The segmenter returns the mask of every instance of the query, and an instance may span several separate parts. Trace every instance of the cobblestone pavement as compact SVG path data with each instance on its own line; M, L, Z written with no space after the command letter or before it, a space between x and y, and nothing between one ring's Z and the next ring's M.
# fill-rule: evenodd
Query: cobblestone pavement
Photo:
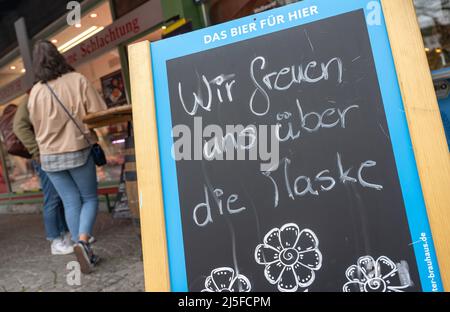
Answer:
M144 291L143 271L140 242L138 238L138 230L130 219L114 219L107 213L100 213L97 219L94 234L97 240L93 247L96 252L103 260L91 275L81 275L80 286L70 286L67 282L70 271L66 268L67 264L75 259L75 255L59 256L51 256L50 251L50 244L45 238L42 216L38 214L16 215L10 215L6 214L0 215L0 246L2 246L0 254L0 291L46 291L89 291L93 292L102 291Z

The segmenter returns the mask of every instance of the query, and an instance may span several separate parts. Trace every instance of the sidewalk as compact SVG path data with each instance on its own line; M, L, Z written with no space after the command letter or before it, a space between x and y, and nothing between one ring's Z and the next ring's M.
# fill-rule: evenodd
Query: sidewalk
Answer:
M6 214L0 215L0 245L2 249L0 253L0 292L5 291L88 291L92 292L105 291L144 291L143 270L141 256L141 247L135 227L130 219L114 219L107 213L99 213L94 233L97 239L93 248L102 259L101 263L93 274L81 276L81 286L70 286L67 282L67 276L71 271L66 268L67 264L75 259L75 255L59 256L51 256L50 251L50 245L45 239L42 215L32 214L10 215Z

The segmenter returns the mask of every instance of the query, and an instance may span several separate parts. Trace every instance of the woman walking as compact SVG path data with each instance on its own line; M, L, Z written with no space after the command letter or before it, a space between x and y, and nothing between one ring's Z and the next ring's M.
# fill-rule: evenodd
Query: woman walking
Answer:
M40 152L41 165L55 187L64 204L66 220L73 240L75 243L74 250L83 273L90 273L99 260L94 254L89 243L98 208L96 167L91 152L91 145L97 141L96 135L83 124L82 120L85 115L106 109L106 104L91 84L83 75L76 73L53 44L47 41L38 41L35 45L33 52L33 66L36 82L31 91L28 104L30 118L34 128Z

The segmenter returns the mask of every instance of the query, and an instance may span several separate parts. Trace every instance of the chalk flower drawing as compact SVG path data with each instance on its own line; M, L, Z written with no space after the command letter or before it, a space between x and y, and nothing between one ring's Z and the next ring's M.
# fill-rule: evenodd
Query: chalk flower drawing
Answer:
M314 282L315 276L315 272L321 268L322 264L322 255L318 248L319 242L314 232L308 229L304 229L300 231L298 226L294 223L284 224L281 228L275 228L269 231L264 238L264 243L257 246L255 253L255 259L258 264L265 265L264 273L267 280L273 285L277 284L278 290L282 292L293 292L297 291L299 287L304 288L308 287Z
M235 274L234 269L227 267L222 267L213 270L210 275L206 278L205 283L205 289L201 292L251 292L251 284L249 280L243 275L239 274Z
M343 287L343 292L403 292L404 289L410 286L408 285L401 285L397 286L393 285L393 279L397 277L398 273L398 266L391 260L385 256L380 256L376 261L370 256L363 256L358 259L357 264L349 267L346 271L346 276L349 281Z

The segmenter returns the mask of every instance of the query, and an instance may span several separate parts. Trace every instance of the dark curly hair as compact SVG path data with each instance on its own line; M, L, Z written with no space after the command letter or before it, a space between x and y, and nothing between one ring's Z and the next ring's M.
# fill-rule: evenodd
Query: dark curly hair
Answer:
M67 73L75 71L71 65L69 65L64 57L58 50L56 46L50 42L46 40L40 40L35 43L33 51L33 69L35 76L35 82L42 82L44 83L48 81L54 80Z

